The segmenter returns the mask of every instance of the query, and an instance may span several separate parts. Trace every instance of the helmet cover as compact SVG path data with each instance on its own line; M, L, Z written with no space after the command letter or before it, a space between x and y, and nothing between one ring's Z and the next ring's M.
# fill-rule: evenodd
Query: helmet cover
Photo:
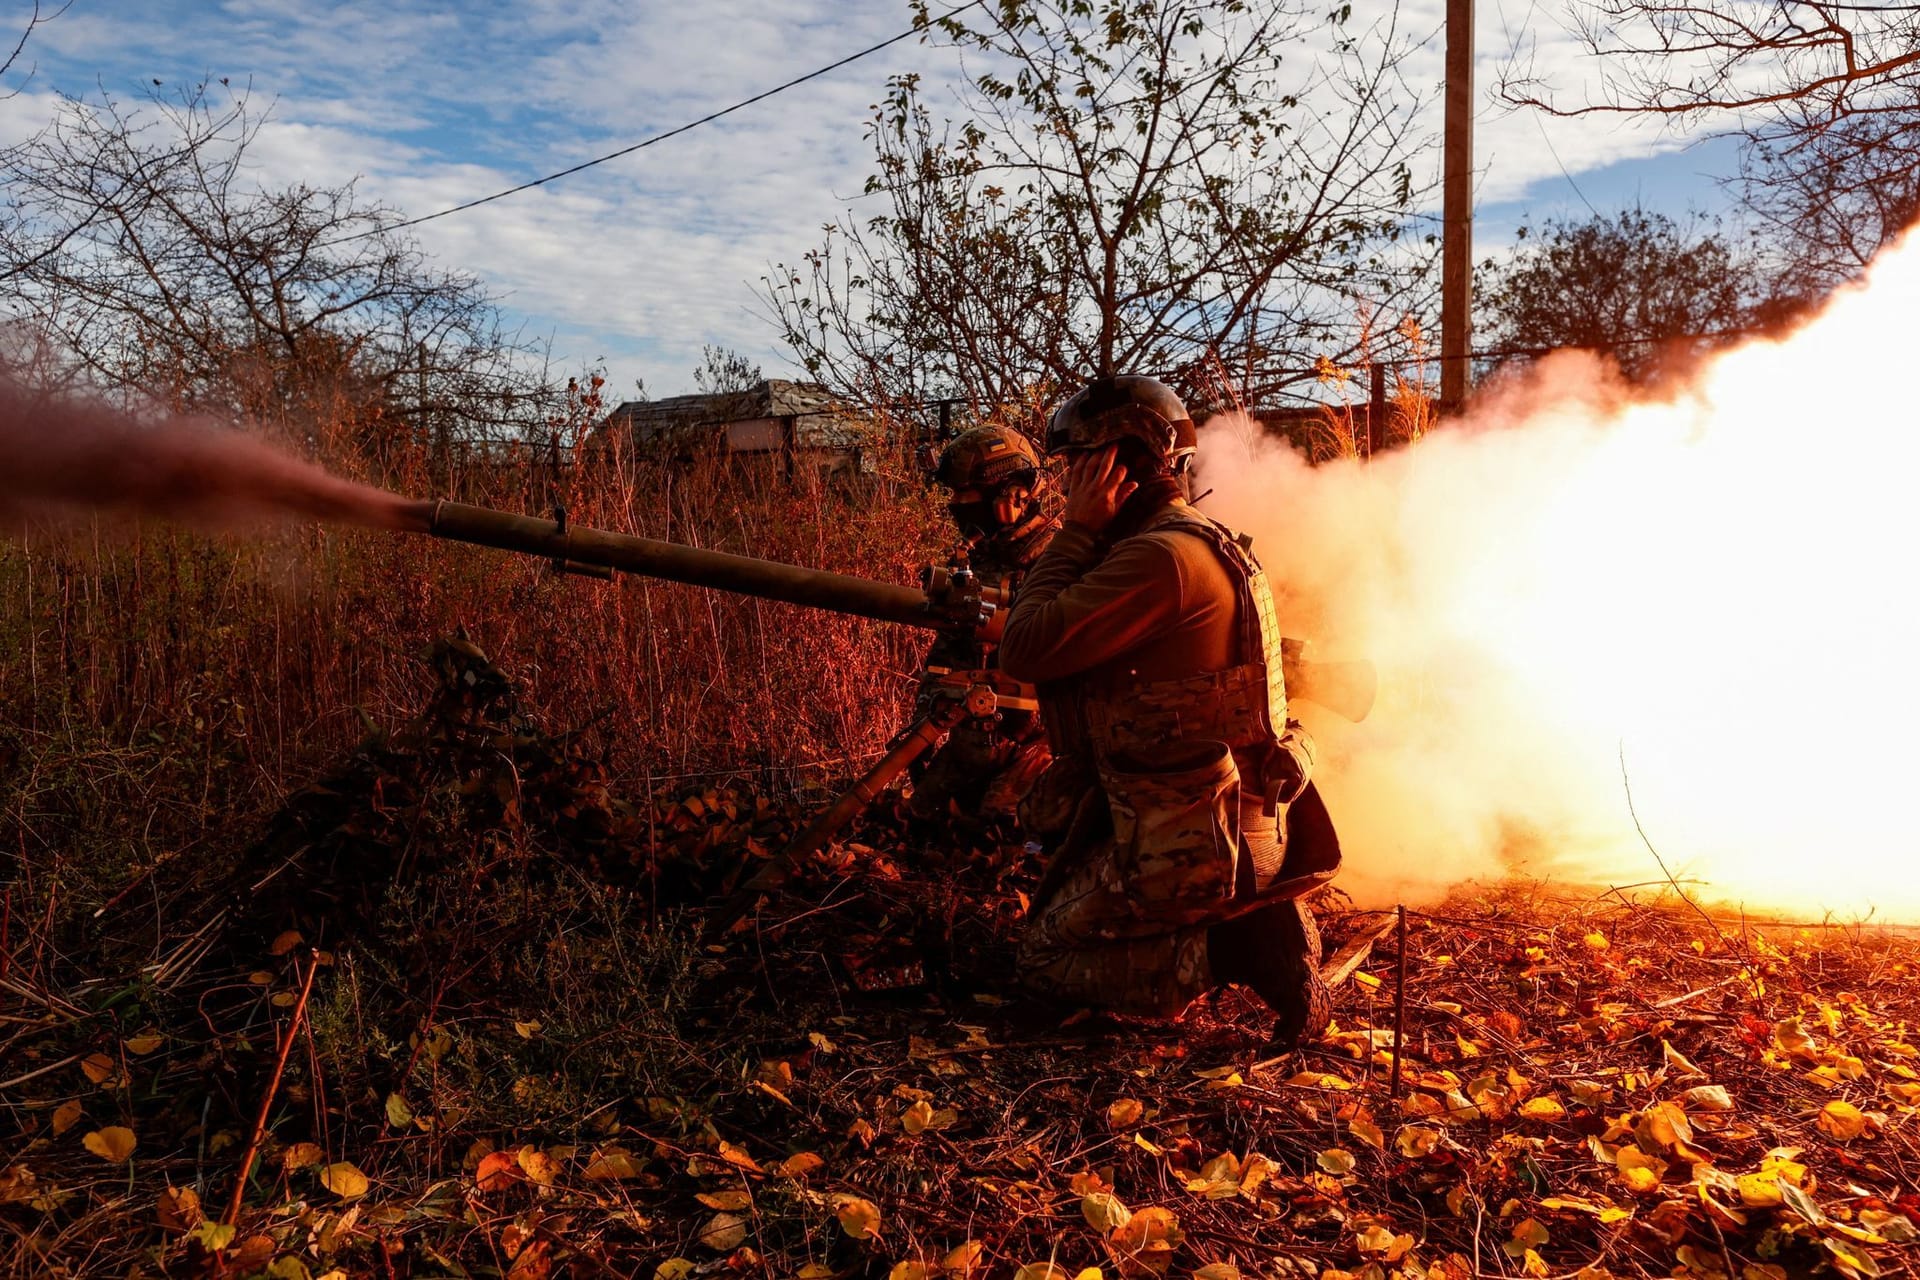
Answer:
M1137 374L1097 379L1060 405L1052 416L1046 438L1048 454L1101 448L1127 438L1139 440L1151 453L1177 471L1196 452L1197 438L1192 419L1178 396L1161 381Z

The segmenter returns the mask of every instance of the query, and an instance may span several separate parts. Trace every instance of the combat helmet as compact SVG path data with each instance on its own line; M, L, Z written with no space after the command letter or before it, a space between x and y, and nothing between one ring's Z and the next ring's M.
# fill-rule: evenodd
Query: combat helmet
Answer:
M937 481L954 492L995 489L1024 472L1030 488L1041 469L1040 458L1025 434L1005 426L989 425L975 427L960 434L941 453L934 473Z
M1127 438L1138 440L1175 474L1184 471L1197 450L1197 437L1193 421L1178 396L1164 382L1138 374L1098 378L1059 406L1053 414L1045 437L1048 454L1100 448Z
M1023 433L1003 425L975 426L957 437L942 453L935 470L935 479L950 490L949 510L960 530L976 545L985 546L1010 563L1026 564L1036 557L1054 523L1042 500L1049 487L1046 472L1031 441Z

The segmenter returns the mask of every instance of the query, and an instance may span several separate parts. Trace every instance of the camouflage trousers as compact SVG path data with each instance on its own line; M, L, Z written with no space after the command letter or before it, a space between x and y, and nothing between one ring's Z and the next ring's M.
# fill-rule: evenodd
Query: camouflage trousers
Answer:
M1223 743L1177 743L1152 770L1120 758L1099 767L1099 787L1084 802L1047 877L1048 887L1021 942L1018 961L1023 982L1034 991L1062 1001L1145 1015L1171 1016L1215 985L1207 951L1208 924L1232 902L1239 853L1239 777L1231 754Z
M984 822L1012 814L1051 760L1044 737L1017 738L964 724L953 731L915 779L907 807L913 817L928 821L962 814Z

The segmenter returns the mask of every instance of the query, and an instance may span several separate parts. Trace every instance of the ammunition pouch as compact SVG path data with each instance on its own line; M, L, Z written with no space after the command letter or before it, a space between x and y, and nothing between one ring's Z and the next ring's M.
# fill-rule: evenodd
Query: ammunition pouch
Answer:
M1240 776L1231 748L1216 739L1160 745L1153 758L1123 754L1107 757L1099 769L1100 782L1111 814L1115 887L1130 899L1137 918L1172 927L1213 918L1229 906L1234 892L1239 843Z
M1286 807L1282 845L1285 852L1277 873L1249 894L1243 891L1215 920L1225 920L1244 916L1276 902L1300 899L1331 882L1339 870L1343 859L1338 837L1317 787L1309 782L1299 796Z

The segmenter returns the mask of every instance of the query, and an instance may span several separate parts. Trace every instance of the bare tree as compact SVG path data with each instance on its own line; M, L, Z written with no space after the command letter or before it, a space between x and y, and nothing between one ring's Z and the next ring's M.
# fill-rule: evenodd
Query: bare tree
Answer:
M1405 218L1415 198L1418 96L1399 79L1407 42L1391 13L1366 30L1352 30L1349 10L1287 0L1043 0L1005 1L928 20L924 2L915 7L930 34L959 48L971 66L958 120L938 121L916 76L895 77L868 127L878 166L864 193L880 210L828 226L825 244L767 280L770 308L804 366L846 395L899 402L953 396L983 409L1037 399L1099 370L1174 372L1218 353L1256 393L1311 379L1315 356L1348 356L1361 310L1419 311L1427 250L1409 243Z
M723 346L704 344L702 362L693 375L695 386L700 393L711 395L740 393L755 390L764 379L760 366L741 353Z
M1767 290L1760 265L1717 232L1682 226L1664 215L1635 208L1578 222L1550 220L1536 233L1522 227L1520 244L1502 259L1489 260L1478 270L1475 291L1481 317L1476 326L1490 349L1526 352L1572 347L1611 353L1629 379L1647 382L1700 349L1735 335L1760 312Z
M1815 122L1796 111L1770 128L1749 131L1737 187L1743 202L1767 229L1781 266L1782 288L1810 299L1857 275L1880 249L1920 219L1920 89L1917 85L1912 109L1904 119L1884 111Z
M1499 91L1508 102L1565 115L1624 113L1712 123L1723 119L1746 143L1736 191L1767 227L1793 288L1815 294L1855 274L1920 211L1920 4L1809 0L1577 0L1569 15L1580 42L1601 62L1602 84L1594 98L1570 102L1524 71L1509 73Z
M0 62L0 102L17 96L32 73L31 67L11 86L6 85L6 78L14 73L34 32L41 26L61 16L71 6L72 0L68 0L49 12L39 0L34 0L13 45Z
M0 156L0 311L59 353L72 378L159 399L169 407L270 423L317 446L323 433L343 426L366 437L406 425L472 434L538 422L548 389L501 327L499 313L473 278L436 269L412 241L388 229L396 216L360 198L353 186L262 188L249 175L245 153L263 123L240 96L204 86L133 111L115 101L69 102L44 132Z

